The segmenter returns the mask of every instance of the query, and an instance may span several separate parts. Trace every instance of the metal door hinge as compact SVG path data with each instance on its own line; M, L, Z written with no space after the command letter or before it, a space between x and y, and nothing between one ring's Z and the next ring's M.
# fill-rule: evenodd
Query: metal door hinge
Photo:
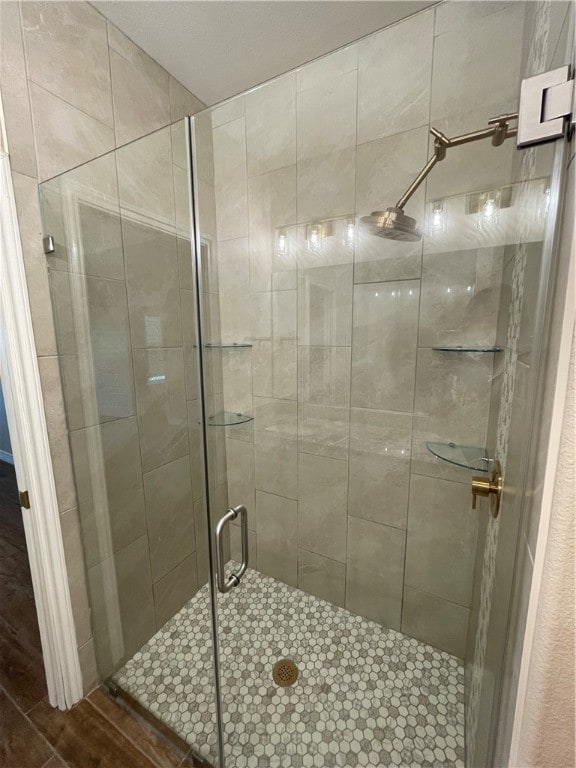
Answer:
M55 252L55 245L53 236L48 235L43 237L43 251L46 256Z
M26 491L19 491L19 495L20 505L21 507L26 509L30 509L30 504L29 493L26 489Z
M568 136L571 137L576 117L574 79L570 77L570 67L566 65L523 80L521 84L517 139L517 147L524 147L561 138L564 134L568 123Z

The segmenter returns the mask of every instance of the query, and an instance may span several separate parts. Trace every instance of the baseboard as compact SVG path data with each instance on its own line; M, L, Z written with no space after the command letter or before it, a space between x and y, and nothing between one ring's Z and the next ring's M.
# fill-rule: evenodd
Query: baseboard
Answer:
M14 462L13 455L8 453L8 452L1 450L0 451L0 461L4 461L4 462L9 464L14 465Z

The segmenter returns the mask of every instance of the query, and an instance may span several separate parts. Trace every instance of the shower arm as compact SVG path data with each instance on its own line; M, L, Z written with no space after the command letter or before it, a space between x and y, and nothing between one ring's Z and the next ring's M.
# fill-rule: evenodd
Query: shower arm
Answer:
M397 202L395 208L402 210L437 163L445 159L447 149L491 137L493 146L500 146L506 139L516 136L518 130L509 126L509 122L518 118L518 113L511 113L492 118L488 122L489 127L473 132L450 138L440 131L432 127L429 132L435 137L434 146L434 153L401 198Z

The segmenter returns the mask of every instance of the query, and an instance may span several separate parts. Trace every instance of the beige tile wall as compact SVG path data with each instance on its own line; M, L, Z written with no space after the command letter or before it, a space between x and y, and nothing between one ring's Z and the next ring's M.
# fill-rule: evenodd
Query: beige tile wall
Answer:
M394 203L427 160L430 123L451 134L481 127L492 115L517 108L524 4L467 4L447 3L421 13L212 110L222 337L228 341L252 341L252 350L223 352L225 408L254 415L253 427L226 430L229 502L249 505L253 563L263 571L463 657L471 604L478 517L470 508L469 471L439 462L425 448L428 440L486 446L494 355L446 353L431 349L437 344L490 345L495 343L506 237L487 235L460 218L457 230L416 243L399 243L369 236L358 224L359 217ZM406 206L406 212L427 223L432 201L448 194L464 210L465 193L510 183L515 150L512 141L496 150L483 143L453 151ZM341 215L333 234L314 246L306 241L306 225ZM346 238L347 221L355 225L352 243ZM495 59L503 55L495 78Z
M197 111L204 105L86 2L7 2L0 3L0 82L35 338L40 368L71 589L81 663L86 690L92 686L96 678L93 631L86 588L84 554L81 547L77 497L66 429L99 423L97 404L92 403L92 411L83 411L79 403L73 354L58 356L54 321L65 324L66 296L56 309L53 320L47 269L41 241L43 230L39 212L38 183L90 160L114 148ZM117 263L109 252L107 261L100 252L89 271L90 279L86 281L87 300L105 316L106 305L118 313L123 305L111 291L103 291L103 278L117 278L113 271ZM181 581L173 575L170 584L167 577L154 586L156 597L166 608L159 612L160 620L175 604L174 585ZM103 439L126 444L126 437L103 430ZM64 410L59 364L66 375L66 416ZM114 537L123 543L127 530L114 530ZM136 479L132 488L136 496L143 492ZM125 322L116 314L108 318L109 323ZM128 433L133 426L134 418L123 422ZM125 522L128 529L134 517L131 511ZM122 494L113 494L118 504L122 504ZM139 533L141 522L136 522L134 534ZM131 545L136 553L139 537ZM91 605L93 617L100 608ZM130 407L135 415L133 395ZM149 614L143 611L143 624ZM95 555L86 552L89 561Z

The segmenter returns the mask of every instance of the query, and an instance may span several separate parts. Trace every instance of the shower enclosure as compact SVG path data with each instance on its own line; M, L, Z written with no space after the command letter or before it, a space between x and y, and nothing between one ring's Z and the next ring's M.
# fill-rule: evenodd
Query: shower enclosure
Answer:
M563 63L569 31L568 6L562 3L442 3L202 113L149 135L41 185L45 234L53 236L55 250L47 254L100 677L113 692L173 735L195 764L218 766L488 765L492 758L520 515L533 389L542 335L542 315L552 263L549 246L561 181L553 144L518 151L513 137L521 78ZM405 204L393 209L416 221L406 237L383 237L361 218L395 203L434 153L434 139L489 128L489 119L509 115L503 139L452 147ZM498 459L504 468L504 492L499 516L493 518L486 498L472 510L471 475L490 479Z

